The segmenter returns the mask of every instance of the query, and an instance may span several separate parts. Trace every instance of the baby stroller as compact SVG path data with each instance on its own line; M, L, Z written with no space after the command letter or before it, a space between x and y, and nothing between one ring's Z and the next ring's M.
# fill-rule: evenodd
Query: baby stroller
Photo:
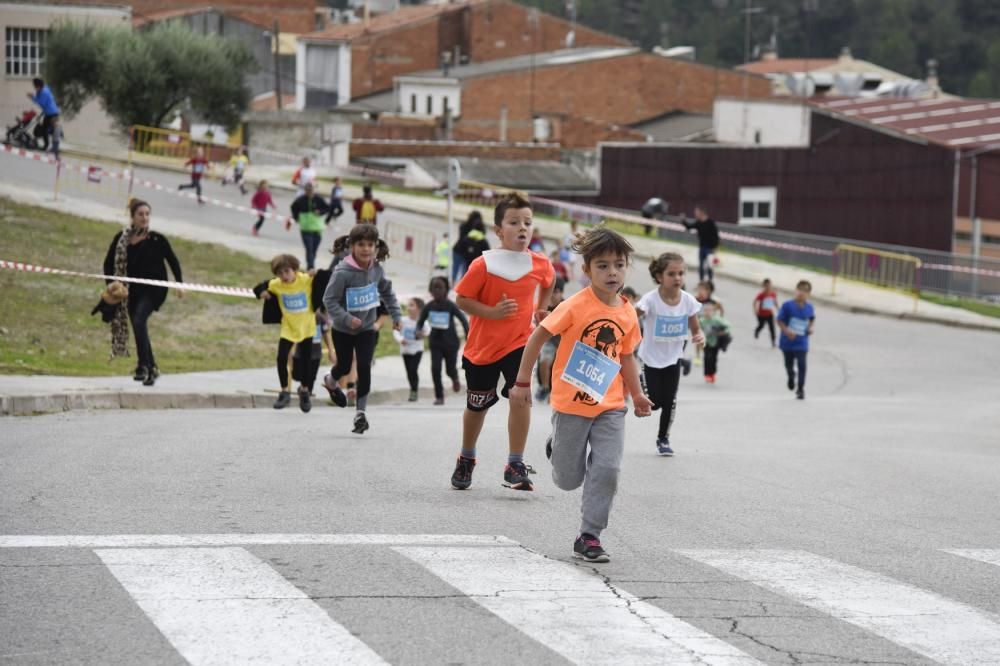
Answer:
M21 147L32 150L38 149L47 150L49 139L43 124L44 115L33 110L28 110L18 117L14 125L7 127L5 144Z

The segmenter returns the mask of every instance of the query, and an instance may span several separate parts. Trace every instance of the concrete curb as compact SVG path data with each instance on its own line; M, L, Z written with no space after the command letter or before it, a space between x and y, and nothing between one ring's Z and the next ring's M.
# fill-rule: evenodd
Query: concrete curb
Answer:
M139 410L188 409L271 409L277 394L255 393L149 393L106 391L80 392L32 395L0 395L0 416L34 416L79 410L111 410L116 409ZM369 405L384 405L406 403L410 389L397 388L373 391L369 396ZM332 406L325 394L314 394L314 408L325 409ZM425 407L433 398L433 389L426 388L419 391L420 399ZM295 395L288 409L297 410Z

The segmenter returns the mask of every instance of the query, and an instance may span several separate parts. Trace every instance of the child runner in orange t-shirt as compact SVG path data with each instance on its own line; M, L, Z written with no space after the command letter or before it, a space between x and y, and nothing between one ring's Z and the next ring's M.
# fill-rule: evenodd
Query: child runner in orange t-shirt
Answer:
M531 370L544 343L555 334L561 336L554 365L551 399L553 431L546 445L546 452L553 465L552 476L556 485L566 491L583 486L581 530L574 544L574 555L589 562L606 562L610 559L600 543L600 533L607 527L610 510L617 487L624 447L625 389L632 395L637 416L650 416L652 404L641 389L638 364L633 355L642 338L636 311L619 292L623 288L632 247L621 235L602 226L588 231L573 244L583 258L583 269L591 281L590 286L562 302L532 334L523 353L515 385L510 394L511 406L531 406Z
M467 489L471 484L472 472L476 462L476 445L485 420L487 410L499 401L497 387L501 374L505 378L501 394L506 398L519 368L522 352L536 320L544 317L554 284L554 269L545 254L528 251L533 221L532 205L520 193L509 193L501 198L494 211L494 229L501 242L501 248L485 252L471 263L467 273L455 287L457 305L470 315L470 325L463 357L463 368L466 375L467 405L463 418L463 442L451 481L455 489ZM530 405L511 405L508 420L509 454L504 473L504 485L513 489L529 491L533 489L523 458L530 422Z

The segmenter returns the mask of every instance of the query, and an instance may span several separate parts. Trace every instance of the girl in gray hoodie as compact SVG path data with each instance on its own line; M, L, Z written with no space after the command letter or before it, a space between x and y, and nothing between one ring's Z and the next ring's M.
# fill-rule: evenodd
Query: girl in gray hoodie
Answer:
M348 252L335 268L325 292L323 301L332 320L332 336L337 362L322 381L332 400L338 407L345 407L348 399L337 382L351 371L352 363L357 363L357 410L353 423L353 433L362 434L369 428L365 410L371 383L371 368L377 339L374 327L380 302L385 306L393 320L395 330L401 330L401 311L390 280L386 278L382 263L389 257L388 245L379 238L377 227L369 224L358 224L353 227L348 235L337 239L333 248L334 255Z

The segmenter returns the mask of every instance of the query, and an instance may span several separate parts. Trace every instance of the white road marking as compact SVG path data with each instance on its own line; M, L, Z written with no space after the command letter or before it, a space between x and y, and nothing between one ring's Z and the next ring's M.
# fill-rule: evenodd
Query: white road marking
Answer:
M945 549L944 552L965 558L974 560L998 566L1000 566L1000 550L994 549Z
M800 603L862 628L934 660L947 664L1000 664L1000 618L967 605L875 573L802 551L764 550L678 550L681 554L757 585L786 596Z
M193 534L183 535L0 535L0 548L142 548L208 546L288 545L349 546L374 545L415 545L516 546L516 542L502 536L488 535L408 534Z
M395 551L420 564L488 610L530 637L572 662L591 666L601 664L657 665L668 664L760 664L757 660L719 639L622 590L610 586L597 576L583 569L544 557L521 548L497 547L394 547Z
M254 662L272 664L385 664L383 660L365 644L336 622L320 607L268 565L241 548L172 548L168 549L105 549L94 551L177 651L192 664L238 664Z

